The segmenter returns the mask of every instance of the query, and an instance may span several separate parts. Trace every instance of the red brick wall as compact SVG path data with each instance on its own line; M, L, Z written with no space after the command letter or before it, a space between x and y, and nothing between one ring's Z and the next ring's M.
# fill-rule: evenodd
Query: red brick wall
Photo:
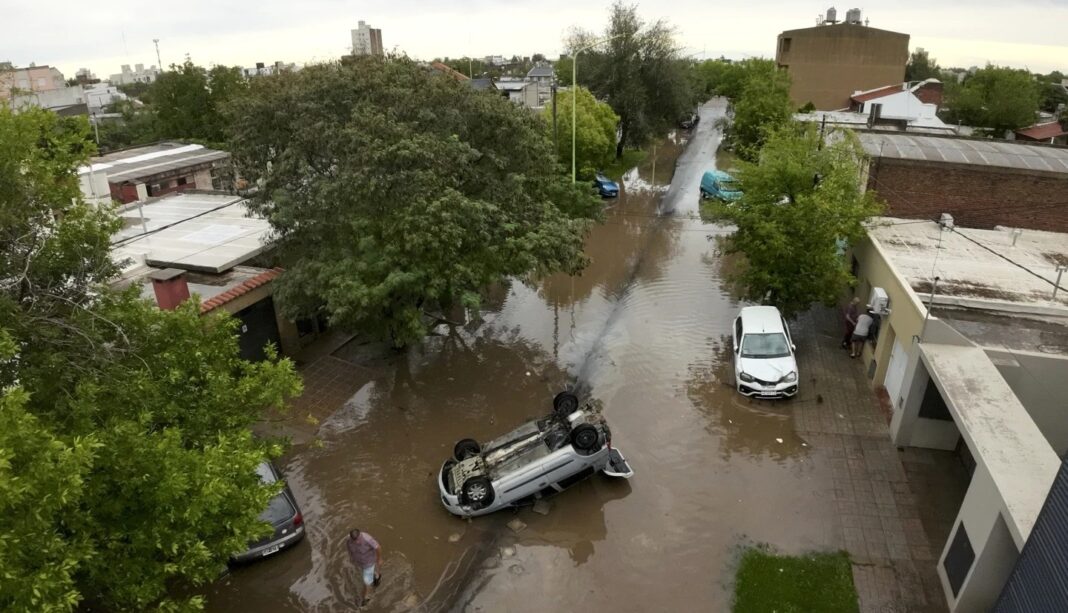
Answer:
M934 104L940 108L943 100L943 84L940 82L936 83L928 83L918 88L914 93L921 102L929 104Z
M113 199L118 201L123 204L133 202L138 200L137 190L136 185L127 183L119 184L111 183L109 186L111 195Z
M871 160L868 188L877 192L886 205L888 216L921 219L937 219L942 212L953 214L956 223L962 227L989 228L999 225L1068 233L1068 175L1042 174L1003 168L975 167L880 158Z

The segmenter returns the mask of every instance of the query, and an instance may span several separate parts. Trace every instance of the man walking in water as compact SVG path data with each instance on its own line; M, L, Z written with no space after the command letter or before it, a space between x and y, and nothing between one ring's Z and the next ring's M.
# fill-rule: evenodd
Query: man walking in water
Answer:
M370 599L378 576L377 572L381 563L381 548L378 542L370 535L358 529L350 531L347 546L349 556L353 563L361 574L361 581L358 586L358 595L357 603L360 607Z

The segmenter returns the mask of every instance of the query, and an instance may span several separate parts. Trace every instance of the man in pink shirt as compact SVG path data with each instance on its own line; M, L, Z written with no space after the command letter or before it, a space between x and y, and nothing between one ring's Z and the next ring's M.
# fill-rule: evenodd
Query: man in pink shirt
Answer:
M381 548L378 542L370 535L358 529L350 531L347 546L349 556L353 563L362 574L362 582L359 587L359 593L358 604L361 606L371 598L377 577L376 571L381 563Z

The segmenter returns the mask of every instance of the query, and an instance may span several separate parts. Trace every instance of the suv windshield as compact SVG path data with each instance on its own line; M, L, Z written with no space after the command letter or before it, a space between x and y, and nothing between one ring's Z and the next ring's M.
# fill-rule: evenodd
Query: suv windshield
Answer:
M741 350L741 357L748 358L773 358L786 357L790 355L789 346L784 335L780 333L763 333L759 334L746 334L743 338Z

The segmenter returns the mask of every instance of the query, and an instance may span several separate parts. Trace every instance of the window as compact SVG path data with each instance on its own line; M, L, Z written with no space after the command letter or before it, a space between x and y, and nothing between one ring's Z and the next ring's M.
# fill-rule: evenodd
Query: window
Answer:
M756 358L761 359L786 357L790 356L789 344L785 336L781 333L755 333L744 335L741 350L741 358Z
M185 185L189 182L188 181L187 177L179 177L177 180L177 186L181 186Z
M952 542L943 562L944 569L954 595L959 595L959 591L975 559L975 555L963 523L960 523L954 536Z
M941 394L932 380L928 379L927 385L924 394L919 411L919 417L936 420L945 421L953 421L953 418Z
M780 51L783 53L786 53L790 51L792 40L791 38L782 38L781 41Z

